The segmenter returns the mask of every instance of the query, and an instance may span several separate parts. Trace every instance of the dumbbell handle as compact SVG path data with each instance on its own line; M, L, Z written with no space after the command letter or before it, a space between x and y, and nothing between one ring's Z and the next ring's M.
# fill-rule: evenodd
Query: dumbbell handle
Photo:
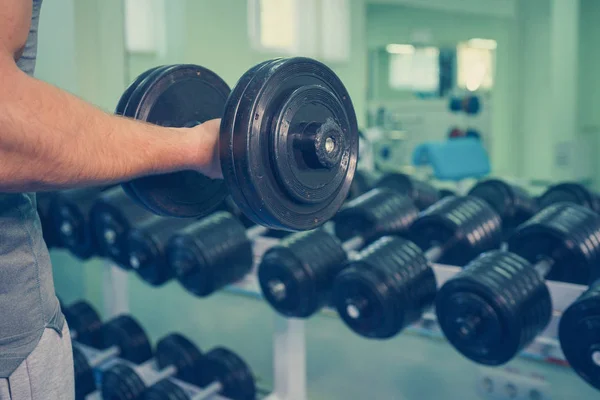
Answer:
M430 262L434 263L438 261L441 257L442 256L444 251L442 247L440 246L434 246L430 248L424 253L426 259Z
M350 252L358 249L364 246L365 242L365 239L361 236L355 236L343 242L342 245L343 249L347 252Z
M223 386L220 381L215 381L205 387L199 392L194 395L191 399L192 400L204 400L210 398L215 395L219 393L223 390Z
M246 230L246 235L249 240L252 240L265 234L269 231L269 228L261 225L256 225Z
M554 260L550 258L544 258L533 265L533 267L538 273L542 278L545 278L550 272L554 264Z
M99 351L94 357L89 360L88 359L88 363L92 369L108 360L114 357L118 357L121 353L118 346L112 346L107 349Z

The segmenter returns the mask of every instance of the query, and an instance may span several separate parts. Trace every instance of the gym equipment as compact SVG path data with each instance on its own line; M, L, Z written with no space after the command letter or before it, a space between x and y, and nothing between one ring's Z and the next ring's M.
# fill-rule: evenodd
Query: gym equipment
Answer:
M36 200L37 210L40 220L43 237L48 249L55 248L59 246L57 234L54 230L50 215L51 215L51 206L52 200L55 195L55 192L43 192L41 193L36 193Z
M200 350L190 341L182 335L174 333L166 336L157 343L155 351L155 357L138 366L121 363L112 366L103 373L102 386L101 391L104 398L115 400L132 400L141 398L145 390L160 380L170 377L176 377L186 382L198 385L202 384L200 372L202 355ZM158 371L151 367L154 363L157 367Z
M451 96L449 104L449 110L452 112L464 112L470 115L474 115L480 112L482 107L479 97L471 93L460 96Z
M264 297L275 310L287 317L306 318L312 315L329 302L331 287L335 277L343 267L347 257L347 252L357 249L382 236L406 234L410 225L417 217L418 211L410 199L392 190L386 189L374 189L350 202L334 217L336 236L320 229L289 235L265 253L258 269L258 278Z
M236 354L225 348L215 348L204 355L201 363L202 389L192 390L173 380L164 379L155 384L144 393L144 400L206 400L217 394L232 400L254 400L256 396L256 387L252 372L247 364Z
M600 212L600 200L597 195L579 183L569 182L565 182L549 187L544 194L541 195L538 200L539 208L543 209L553 204L560 202L570 202L584 206L596 212Z
M478 363L488 365L500 365L506 363L531 342L547 327L552 315L552 306L550 294L544 279L581 283L590 277L590 272L600 261L600 216L585 207L570 203L557 203L546 208L517 228L508 241L509 251L494 251L481 255L446 283L438 292L436 303L438 322L448 340L464 356Z
M480 140L481 140L481 134L478 130L471 128L470 128L466 130L464 135L465 137L474 138Z
M149 339L143 329L135 319L127 315L121 315L109 321L102 326L103 345L103 349L90 358L80 349L76 343L73 346L73 360L74 360L76 399L84 400L86 396L96 390L96 386L94 376L93 369L110 359L116 357L138 364L145 362L152 357L152 351Z
M473 197L446 197L425 211L413 223L409 231L417 240L416 244L405 239L388 237L382 238L361 251L358 256L349 261L335 278L333 285L333 303L342 319L351 330L365 338L386 339L394 336L419 319L425 310L433 304L437 286L431 263L441 260L453 261L458 265L476 257L482 252L499 247L501 242L499 217L484 201Z
M229 192L239 208L255 223L282 230L307 230L321 225L334 215L347 197L356 166L358 154L358 130L355 113L348 93L339 78L324 64L308 58L282 58L262 62L245 73L231 92L225 82L210 70L194 65L173 65L154 68L140 75L125 92L118 104L116 113L163 126L188 127L216 118L221 118L219 145L220 159L224 180L212 180L197 172L189 171L140 178L124 184L125 191L153 212L161 215L181 217L202 217L213 211Z
M252 240L266 232L268 228L258 225L246 230L240 221L228 212L217 212L212 215L193 223L174 233L168 243L166 252L168 263L176 278L185 289L194 294L201 297L207 296L227 285L242 279L251 270L253 263Z
M60 307L69 326L71 338L83 344L96 348L101 348L103 344L103 339L101 330L102 322L97 312L90 303L80 300L66 307Z
M499 215L484 201L471 195L462 197L445 197L421 213L410 227L410 240L420 247L430 262L451 265L463 266L483 252L500 247L502 239L501 234L501 221Z
M101 194L96 200L91 209L91 220L99 255L107 256L124 269L131 269L128 258L127 238L132 228L151 218L153 214L138 205L126 195L122 188L116 187Z
M423 210L432 205L440 199L439 191L431 185L427 183L414 178L406 174L398 173L387 173L376 183L375 187L382 187L395 190L411 199L419 210Z
M127 257L129 265L138 275L141 279L152 286L158 287L161 286L173 278L174 274L168 263L166 252L166 247L169 240L173 234L193 222L189 220L152 215L151 217L146 219L137 226L131 227L126 242L128 253Z
M49 207L50 213L50 229L57 233L57 241L60 246L68 250L77 257L83 260L88 259L96 254L96 246L95 237L93 234L90 219L90 211L93 204L97 197L106 187L93 187L95 188L73 189L57 192L53 198Z
M451 196L457 196L456 192L453 191L449 189L440 189L439 192L440 199L443 198Z
M448 139L453 139L463 137L466 135L464 131L461 129L457 127L453 127L449 132L448 135Z
M596 389L600 390L600 281L596 281L562 314L559 326L559 339L562 350L567 360L576 373Z
M354 176L347 200L351 200L365 193L370 190L373 186L373 178L369 172L362 170L356 170Z
M502 221L502 227L505 237L510 236L514 229L533 216L538 210L537 201L521 188L498 179L488 179L479 182L468 192L470 196L478 197L486 201L499 215Z

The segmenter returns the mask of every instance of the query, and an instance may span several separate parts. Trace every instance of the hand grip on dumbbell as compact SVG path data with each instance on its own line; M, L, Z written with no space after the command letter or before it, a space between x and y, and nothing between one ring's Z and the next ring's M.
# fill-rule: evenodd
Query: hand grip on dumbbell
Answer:
M103 340L102 347L96 351L90 356L81 349L78 343L73 343L73 353L75 376L76 399L83 399L88 395L96 390L93 369L104 363L108 360L116 357L136 364L140 364L148 360L152 357L152 351L149 339L143 329L137 321L130 316L124 315L112 319L102 326L102 334Z
M462 354L473 361L487 365L497 365L504 364L535 339L548 325L552 316L552 301L544 279L565 281L579 284L589 282L591 270L600 263L600 216L585 207L570 203L557 203L546 208L516 229L508 242L508 251L496 251L483 254L450 280L439 290L436 300L436 311L439 324L450 343Z
M185 289L194 294L201 297L207 296L229 284L235 283L241 279L251 270L254 261L252 247L253 240L267 232L268 228L258 225L246 229L239 219L227 212L218 212L195 222L174 233L168 243L166 252L168 263L176 278Z
M600 390L600 279L594 283L562 314L559 326L559 339L562 350L569 364L579 376L595 388ZM598 275L600 278L600 271L597 271Z
M258 277L263 295L272 307L278 312L289 317L306 318L313 314L329 302L332 283L334 278L339 272L348 256L347 252L355 250L384 235L397 234L405 234L419 212L409 199L392 190L386 189L374 189L347 203L334 219L336 236L321 229L293 234L285 238L277 245L269 249L264 255L258 269Z
M501 240L500 218L486 202L474 197L446 197L423 212L413 223L409 231L415 243L404 239L388 237L380 239L361 251L357 257L347 263L335 279L333 287L333 302L340 316L349 328L363 337L382 339L393 337L407 326L417 321L426 309L433 304L436 291L436 279L430 264L441 260L458 266L481 253L500 246Z
M355 112L349 95L343 84L332 70L316 60L297 57L264 61L246 72L232 90L216 73L197 65L167 65L148 70L138 77L122 96L116 110L117 114L164 126L189 127L215 119L221 119L218 149L223 179L213 179L191 170L139 178L123 184L127 193L150 210L161 215L198 218L212 213L228 193L248 218L259 224L275 229L295 231L313 229L323 224L335 214L347 197L358 159L358 129Z

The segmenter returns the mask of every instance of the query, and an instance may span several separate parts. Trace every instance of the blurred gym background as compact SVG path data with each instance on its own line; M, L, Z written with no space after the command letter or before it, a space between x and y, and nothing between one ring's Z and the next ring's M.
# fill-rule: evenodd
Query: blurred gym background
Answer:
M476 139L489 157L491 169L488 175L515 182L536 195L558 181L575 181L599 190L597 153L600 149L600 80L593 78L600 65L595 39L600 38L600 2L596 0L130 0L45 0L42 11L37 76L112 112L126 85L147 68L167 63L194 63L213 69L231 85L252 65L275 56L303 55L323 60L338 74L350 92L364 139L361 149L361 169L372 171L395 171L412 173L453 190L483 176L448 176L427 165L415 167L413 149L425 142L444 142L465 136ZM461 356L443 341L407 333L385 342L365 340L351 333L338 318L320 315L307 321L307 368L310 399L483 399L478 388L486 371ZM273 383L272 348L273 312L266 303L222 292L206 299L198 299L183 291L176 282L154 289L132 276L127 281L130 311L142 322L154 340L176 329L206 347L229 344L243 354L265 387ZM52 252L57 293L67 303L84 297L103 310L103 260L82 263L63 251ZM550 387L554 399L588 399L598 395L567 368L518 358L506 367L521 376L540 378Z

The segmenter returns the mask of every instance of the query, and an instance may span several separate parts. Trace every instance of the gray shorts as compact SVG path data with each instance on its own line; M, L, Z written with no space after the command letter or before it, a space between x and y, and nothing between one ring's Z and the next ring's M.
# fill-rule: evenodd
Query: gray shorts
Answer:
M74 374L71 341L69 330L65 321L61 337L54 329L46 328L39 342L34 350L9 377L0 379L0 400L71 400L75 399L74 388Z

